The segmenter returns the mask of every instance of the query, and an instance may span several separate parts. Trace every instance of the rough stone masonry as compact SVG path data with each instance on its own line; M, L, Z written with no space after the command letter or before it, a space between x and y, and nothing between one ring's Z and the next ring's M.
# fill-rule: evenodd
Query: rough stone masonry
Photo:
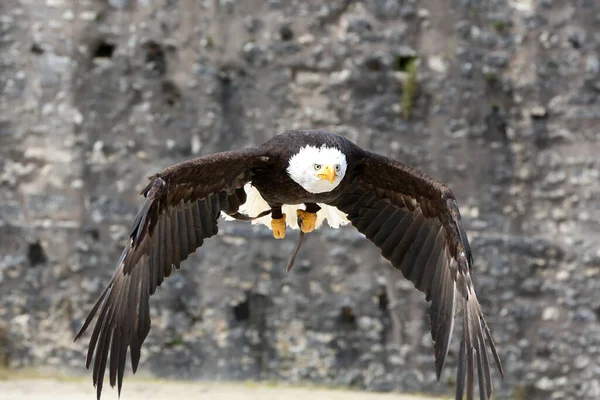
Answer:
M288 128L311 127L339 132L362 146L414 165L448 183L457 194L475 253L474 279L508 374L503 382L494 376L500 399L594 399L600 397L600 35L600 6L596 0L341 0L335 1L213 0L1 0L0 13L0 363L10 368L43 367L88 376L83 366L87 339L73 343L73 335L110 277L138 206L145 178L170 164L203 154L257 144ZM425 297L380 258L378 251L350 227L337 231L322 229L310 235L292 274L283 271L296 240L274 241L266 228L237 222L223 223L218 237L209 241L151 298L153 327L143 349L141 369L156 376L201 379L258 379L338 385L382 391L394 390L452 394L458 345L455 338L441 384L436 384Z

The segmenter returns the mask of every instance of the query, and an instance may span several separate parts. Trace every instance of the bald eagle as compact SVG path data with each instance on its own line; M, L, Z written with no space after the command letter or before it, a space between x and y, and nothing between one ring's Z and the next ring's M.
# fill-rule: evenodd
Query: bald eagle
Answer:
M457 306L463 308L463 336L460 344L457 380L456 399L462 399L465 391L469 400L473 398L477 371L480 399L489 399L492 389L487 342L499 372L503 376L500 360L475 292L472 279L473 258L456 200L450 189L417 169L361 148L342 136L322 131L297 130L280 133L258 147L207 155L174 165L149 178L150 182L140 193L146 198L135 219L128 242L117 263L114 274L87 317L75 340L85 332L95 315L99 312L90 340L86 363L88 369L94 357L93 382L100 400L105 371L108 365L111 387L117 384L120 395L128 347L134 374L137 369L142 345L151 328L149 299L163 280L210 237L217 234L219 218L248 220L267 225L278 240L285 237L287 227L300 230L300 246L302 235L319 227L326 220L332 228L350 223L379 249L385 258L420 290L432 304L430 310L431 333L434 343L435 365L438 381L443 369L451 339Z

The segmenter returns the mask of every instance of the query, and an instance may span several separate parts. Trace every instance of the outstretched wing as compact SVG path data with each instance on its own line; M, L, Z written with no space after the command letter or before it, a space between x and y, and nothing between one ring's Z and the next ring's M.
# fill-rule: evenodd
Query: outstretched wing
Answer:
M496 349L476 296L471 277L473 259L466 233L463 227L457 203L450 189L418 170L375 153L365 152L358 164L351 187L332 204L345 213L353 225L381 250L382 255L421 291L425 293L427 301L433 301L430 310L431 334L435 343L436 373L439 381L451 339L457 302L461 302L464 309L463 326L463 336L460 348L456 399L462 400L466 381L467 399L473 399L475 367L479 380L480 398L487 399L491 394L492 388L490 371L484 335L487 339L499 371L503 377L503 372Z
M213 154L175 165L150 178L150 184L141 192L146 198L134 222L129 241L118 261L114 275L87 317L75 340L85 332L95 315L99 313L90 341L86 362L88 369L94 356L93 380L99 400L110 352L110 384L114 387L117 382L120 394L128 347L130 350L132 369L135 374L140 357L140 349L150 329L149 298L166 277L176 268L207 239L218 232L217 221L222 210L231 215L236 213L240 204L246 200L243 185L252 179L252 167L266 167L269 159L254 149Z

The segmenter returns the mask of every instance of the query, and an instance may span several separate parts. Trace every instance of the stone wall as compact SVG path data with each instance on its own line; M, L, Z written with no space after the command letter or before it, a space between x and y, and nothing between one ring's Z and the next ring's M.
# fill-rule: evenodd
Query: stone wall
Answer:
M0 362L9 367L46 367L80 375L92 375L82 367L87 339L73 343L74 334L109 278L140 202L138 194L148 176L173 163L212 152L258 144L286 129L304 127L325 129L345 135L359 145L416 166L449 184L457 195L474 250L476 287L505 365L506 380L494 379L499 396L520 399L590 399L600 397L600 233L600 128L600 6L596 0L425 0L313 1L242 0L2 0L0 12ZM283 271L296 240L275 241L265 227L223 222L219 236L211 240L162 286L151 300L153 326L142 352L141 371L159 376L201 379L258 379L338 385L370 389L453 394L458 340L454 340L441 384L436 383L424 296L379 257L379 252L350 227L337 231L323 229L310 235L292 274Z

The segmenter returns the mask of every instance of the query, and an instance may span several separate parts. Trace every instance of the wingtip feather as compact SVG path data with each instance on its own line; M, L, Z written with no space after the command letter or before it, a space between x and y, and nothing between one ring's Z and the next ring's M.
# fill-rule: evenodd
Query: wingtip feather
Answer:
M503 380L504 378L504 373L501 361L491 334L491 332L488 326L484 320L484 331L487 339L490 344L490 348L492 352L493 357L494 357L497 369Z
M457 380L456 395L455 400L463 400L465 383L466 377L466 367L465 340L463 335L460 346L458 360L457 375L456 382Z

